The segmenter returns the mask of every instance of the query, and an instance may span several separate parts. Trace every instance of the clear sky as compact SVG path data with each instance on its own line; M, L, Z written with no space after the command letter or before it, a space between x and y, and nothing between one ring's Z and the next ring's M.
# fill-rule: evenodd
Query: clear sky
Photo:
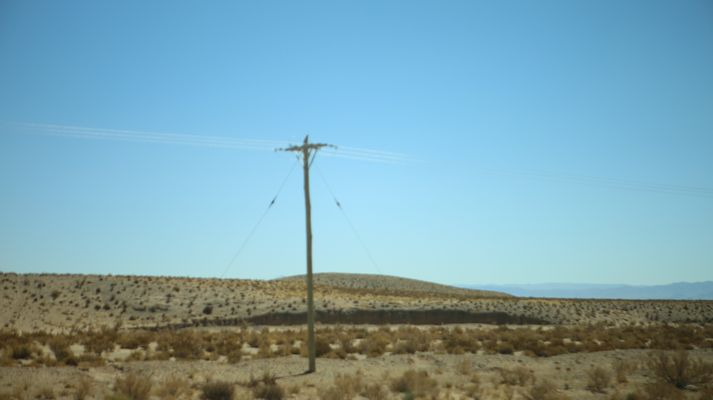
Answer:
M341 157L318 156L313 167L314 270L392 274L451 284L569 282L650 284L713 279L713 4L709 1L350 1L299 2L291 1L4 1L0 1L0 271L221 276L296 161L292 155L270 151L274 144L299 142L306 133L314 140L345 146ZM295 169L276 202L224 276L243 278L269 278L304 273L304 215L301 173ZM318 167L373 257L372 263L318 174ZM251 150L240 139L262 140ZM195 136L152 136L154 132ZM358 155L353 148L372 149Z

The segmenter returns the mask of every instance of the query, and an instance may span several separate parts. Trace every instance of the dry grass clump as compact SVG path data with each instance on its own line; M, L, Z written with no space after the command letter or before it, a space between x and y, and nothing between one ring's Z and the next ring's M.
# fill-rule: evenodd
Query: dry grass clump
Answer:
M117 378L114 385L114 389L118 395L130 400L148 400L152 386L151 378L134 373L130 373L122 377Z
M430 377L426 371L406 370L402 376L392 380L390 384L392 391L404 394L405 397L416 397L427 396L436 393L438 389L438 382L434 379Z
M260 380L255 380L252 376L248 385L252 390L253 395L256 399L273 400L280 400L284 398L285 394L284 390L276 381L276 377L268 372L265 372Z
M683 392L668 384L660 381L658 382L650 383L643 386L643 388L634 392L630 393L624 397L612 397L612 400L684 400L685 398Z
M611 380L612 378L610 372L603 368L598 366L596 366L587 371L587 380L586 389L594 393L605 393L607 388L611 385Z
M171 377L166 380L157 388L156 393L162 400L177 400L183 398L190 398L192 393L189 382L187 380L177 377Z
M612 369L614 372L615 378L617 383L624 383L628 382L628 375L636 370L636 364L629 361L624 360L620 359L615 359L612 363Z
M704 362L700 360L691 359L687 351L679 351L673 354L662 352L654 353L648 364L656 378L673 386L679 389L687 389L697 385L704 386L710 385L713 374L713 364Z
M43 400L52 400L56 398L55 395L54 391L51 387L47 386L39 388L35 394L34 399Z
M347 375L337 374L334 379L334 385L319 391L319 398L322 400L333 400L350 399L362 392L364 386L361 374L358 373L354 375Z
M506 385L513 386L526 386L529 382L534 381L534 375L531 369L522 366L517 366L512 369L505 369L503 368L498 370L501 378L501 383Z
M568 396L558 391L556 386L553 382L546 380L541 380L522 393L523 397L528 400L567 400L570 398Z
M74 400L83 400L92 394L93 390L93 383L91 379L87 377L83 377L85 378L80 379L76 387L73 397Z
M200 398L203 400L232 400L234 397L235 389L233 384L227 382L221 381L206 382L201 388L201 394Z
M371 357L377 357L383 355L386 351L387 347L392 341L391 336L387 330L380 329L372 333L360 342L358 348L361 353Z
M159 338L159 348L177 358L182 359L200 359L203 354L202 339L198 334L191 330L183 330L176 332L166 332Z
M336 400L351 399L357 396L365 397L370 400L378 400L387 399L388 393L380 383L366 384L360 371L353 375L345 374L336 374L333 385L319 390L318 393L320 400Z

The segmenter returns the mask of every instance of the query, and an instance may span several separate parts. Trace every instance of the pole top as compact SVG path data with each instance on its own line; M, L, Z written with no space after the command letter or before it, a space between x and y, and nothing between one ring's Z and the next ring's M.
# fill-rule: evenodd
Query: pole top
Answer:
M335 145L323 143L309 143L309 135L306 135L302 145L292 145L285 148L278 148L274 151L297 152L302 153L312 151L316 151L322 148L332 148L336 149L338 147Z

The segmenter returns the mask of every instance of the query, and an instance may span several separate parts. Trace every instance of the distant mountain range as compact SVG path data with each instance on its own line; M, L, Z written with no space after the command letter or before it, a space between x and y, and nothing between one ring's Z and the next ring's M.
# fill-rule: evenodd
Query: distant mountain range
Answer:
M531 284L493 285L457 285L463 288L503 292L521 297L573 298L620 299L660 299L683 300L713 300L713 281L691 283L683 282L662 285L646 286L615 284L601 284L553 283Z

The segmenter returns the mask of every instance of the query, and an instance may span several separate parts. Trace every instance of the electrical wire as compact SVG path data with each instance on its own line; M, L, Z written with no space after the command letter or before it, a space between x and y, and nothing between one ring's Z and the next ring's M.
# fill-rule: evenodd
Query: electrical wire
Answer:
M283 180L278 189L276 194L270 202L257 221L242 242L238 249L224 269L219 278L220 279L224 278L228 271L239 256L243 251L248 243L255 233L275 203L278 197L281 193L286 183L294 171L299 162L299 158L293 163L289 172Z
M333 198L335 204L340 211L350 228L355 237L358 241L378 274L382 275L381 269L375 260L371 252L364 241L349 217L348 216L334 193L332 189L318 165L315 165L317 171L322 181Z

